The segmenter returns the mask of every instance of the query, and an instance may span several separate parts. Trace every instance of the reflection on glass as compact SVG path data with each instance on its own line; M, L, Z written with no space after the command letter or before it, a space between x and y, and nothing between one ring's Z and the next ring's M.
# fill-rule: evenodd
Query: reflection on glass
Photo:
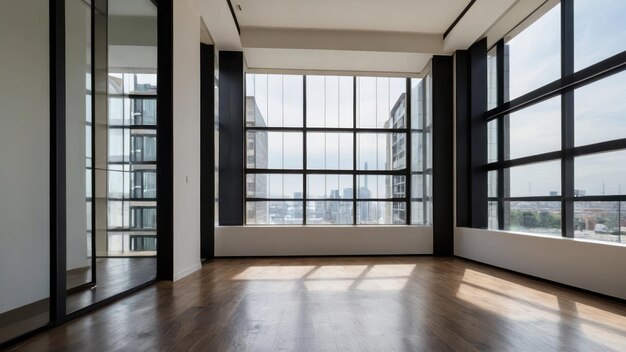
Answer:
M626 72L621 72L575 90L574 109L575 141L575 145L578 146L602 142L617 139L626 138L626 98Z
M248 198L259 198L302 199L303 195L303 176L295 174L248 174L246 177L246 193Z
M497 170L493 170L488 172L488 197L493 198L498 197L498 172Z
M89 285L75 286L67 295L67 314L75 311L154 279L156 274L157 213L156 209L157 181L157 145L156 128L157 122L157 41L156 5L148 0L131 0L123 3L110 2L108 14L98 9L91 11L87 2L77 1L85 12L85 17L93 20L90 27L80 26L77 31L95 39L92 48L81 48L68 54L85 55L93 60L93 74L82 78L83 86L87 80L88 91L93 86L93 118L90 143L94 143L94 148L72 147L68 138L67 150L92 151L88 163L94 165L93 182L87 183L93 204L88 206L89 218L99 225L91 227L93 238L85 247L74 239L68 242L68 283L78 278L93 277ZM91 268L86 271L84 266L69 269L70 256L75 256L80 246L82 254L91 253ZM68 106L79 102L77 90L67 85ZM126 41L130 31L143 33L127 45L119 45L120 41ZM68 77L81 66L68 62ZM78 158L68 156L68 175ZM68 192L76 192L76 183L68 179ZM77 20L75 16L66 16L66 22ZM78 224L75 220L68 219L68 224ZM75 32L71 38L78 38ZM129 8L135 9L127 14Z
M488 87L487 95L487 109L489 110L495 108L498 104L498 99L497 94L498 88L497 83L497 47L495 46L487 52L487 89Z
M303 115L303 76L299 75L250 74L246 75L246 126L268 127L302 127Z
M310 199L352 199L353 191L353 175L307 175L307 197Z
M541 202L511 201L505 203L505 214L510 214L505 219L505 230L541 234L557 236L561 236L561 202Z
M357 77L357 127L362 128L403 128L406 124L404 120L406 106L406 79L402 78L372 77Z
M302 168L303 151L303 138L301 132L286 132L264 131L247 131L247 168L254 168L287 169L298 169Z
M353 224L353 201L344 202L346 201L309 201L307 204L307 224L329 224L336 225Z
M560 150L561 146L561 98L559 96L514 112L509 115L505 116L505 126L509 126L505 131L505 141L508 140L508 150L505 151L505 159L513 159L553 151Z
M361 224L365 225L370 224L406 224L406 203L402 202L376 201L359 201L356 203L357 209L357 224Z
M509 70L508 93L505 86L505 100L514 99L520 96L555 80L560 77L560 4L558 4L530 24L514 37L505 39L505 55L508 50L508 64L505 56L505 70ZM538 11L547 10L543 8Z
M626 150L588 155L575 158L574 166L575 170L574 178L576 193L579 196L592 195L622 195L626 194Z
M547 196L557 196L561 194L561 162L558 160L546 162L537 163L514 167L505 170L505 193L508 187L510 197Z
M405 134L399 133L357 133L357 170L399 170L406 168L406 145Z
M424 78L414 78L410 80L411 98L411 161L410 165L411 177L411 224L422 225L427 225L431 223L429 211L432 207L432 200L429 196L431 192L430 174L432 165L432 124L431 75L427 74Z
M602 241L617 242L626 243L626 215L625 202L574 202L574 236L579 238Z
M488 204L488 229L493 229L495 230L499 229L498 214L498 202L496 201L489 201Z
M303 223L303 205L302 201L257 201L255 202L246 202L246 223L249 225L274 225L278 224L283 225L299 225Z
M406 178L404 175L359 175L357 179L358 190L357 194L357 198L364 199L374 199L397 198L405 198Z
M353 77L327 76L306 76L307 92L307 127L346 128L353 128Z
M494 119L487 123L487 139L488 147L487 145L488 159L488 163L497 162L498 160L498 120Z
M574 0L574 60L575 70L579 70L607 58L619 53L626 49L626 25L623 18L626 14L626 2L619 0Z
M307 135L307 169L345 170L353 168L353 133L325 133L309 132Z

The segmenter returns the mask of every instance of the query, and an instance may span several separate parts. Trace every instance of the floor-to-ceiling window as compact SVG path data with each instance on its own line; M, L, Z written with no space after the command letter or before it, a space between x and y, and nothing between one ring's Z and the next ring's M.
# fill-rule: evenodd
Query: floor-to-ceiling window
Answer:
M310 225L429 224L431 220L430 184L431 166L430 160L431 126L429 77L416 79L385 77L314 76L265 74L247 74L246 81L246 224L306 224Z
M626 139L626 103L626 74L622 71L626 66L626 26L622 20L626 12L626 3L619 1L564 0L545 4L498 43L488 53L489 110L486 115L488 126L489 227L500 229L614 242L626 242Z

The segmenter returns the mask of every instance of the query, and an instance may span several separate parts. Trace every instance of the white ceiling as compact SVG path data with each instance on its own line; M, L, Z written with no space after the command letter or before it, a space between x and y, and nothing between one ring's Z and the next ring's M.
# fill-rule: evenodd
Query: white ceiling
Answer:
M370 72L378 74L388 73L393 74L417 74L426 66L432 55L428 54L412 53L380 52L337 50L286 49L262 48L244 48L244 53L248 67L257 70L273 70L322 71L327 72L331 71L350 72L356 73L361 72Z
M421 33L444 33L445 31L468 4L471 0L261 0L231 0L240 26L291 28L330 29L384 31L416 32ZM237 9L237 5L241 5L242 11Z
M459 49L466 49L477 40L485 36L512 9L526 2L535 2L544 0L476 0L444 40L443 35L471 1L467 0L231 0L241 29L239 34L236 29L225 0L193 0L219 50L243 50L248 68L257 71L322 71L326 72L339 71L345 74L357 71L360 75L365 72L416 75L420 75L433 55L448 55Z
M108 14L111 16L148 16L152 17L157 15L157 10L155 5L149 0L108 0Z

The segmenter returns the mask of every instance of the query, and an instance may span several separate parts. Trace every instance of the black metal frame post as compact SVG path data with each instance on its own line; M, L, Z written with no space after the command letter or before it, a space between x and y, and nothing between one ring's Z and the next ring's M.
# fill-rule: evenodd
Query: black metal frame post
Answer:
M214 258L215 205L215 127L214 123L215 115L215 91L214 87L215 77L215 61L214 46L202 43L200 45L200 60L201 86L200 93L201 117L200 121L201 139L201 148L200 152L201 164L201 178L200 191L201 197L200 201L201 207L201 258L206 259Z

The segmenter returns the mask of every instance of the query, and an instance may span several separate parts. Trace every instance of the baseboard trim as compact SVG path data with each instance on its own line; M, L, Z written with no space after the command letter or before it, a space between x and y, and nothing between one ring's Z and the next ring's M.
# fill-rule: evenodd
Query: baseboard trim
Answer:
M179 273L174 274L173 281L177 281L191 274L196 271L200 270L202 267L201 261L197 263L188 268L178 272Z

